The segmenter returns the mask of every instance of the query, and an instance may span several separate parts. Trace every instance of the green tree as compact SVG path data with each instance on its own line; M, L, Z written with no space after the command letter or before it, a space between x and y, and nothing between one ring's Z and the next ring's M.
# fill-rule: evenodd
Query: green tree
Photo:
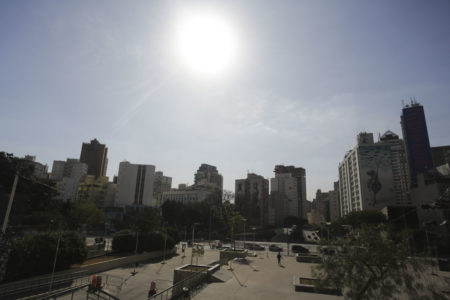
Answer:
M10 226L15 226L26 227L39 230L47 230L50 219L59 220L63 219L61 212L62 201L55 199L57 193L53 183L51 181L34 178L33 173L35 164L31 161L19 158L10 153L0 152L0 211L5 211L8 203L8 199L13 183L15 175L18 174L19 178L9 221Z
M160 218L158 210L154 208L148 207L140 207L136 208L132 207L127 207L126 212L124 218L124 224L125 228L130 229L134 231L138 231L141 233L150 232L156 230L159 226L160 222Z
M364 210L362 211L355 211L350 213L339 219L334 223L337 225L350 225L354 228L357 228L364 224L372 224L374 225L379 224L386 223L386 216L379 211L373 210Z
M70 228L74 229L78 228L81 224L87 224L93 228L103 228L106 218L104 211L98 208L94 203L84 202L75 202L69 212L69 216L68 220Z
M44 274L52 272L53 266L58 240L60 237L60 242L56 264L56 270L61 270L69 268L71 264L81 263L86 259L87 253L87 249L83 240L79 237L77 233L70 231L64 232L42 232L35 235L27 235L13 240L10 256L7 267L7 278L12 280L29 276Z
M423 267L418 261L408 258L408 239L406 235L391 232L383 225L362 225L360 229L350 232L344 239L329 241L328 247L332 247L336 254L323 256L323 264L319 265L313 269L313 276L320 279L319 286L330 286L343 289L346 299L386 299L397 298L398 293L407 292L411 299L417 299L420 291L424 288L421 282L420 278Z

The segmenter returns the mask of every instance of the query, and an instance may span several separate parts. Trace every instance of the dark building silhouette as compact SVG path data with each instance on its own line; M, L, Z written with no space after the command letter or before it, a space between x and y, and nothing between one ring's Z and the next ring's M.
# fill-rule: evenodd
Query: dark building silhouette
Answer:
M268 212L269 190L269 181L262 176L251 173L248 173L246 179L241 179L235 180L235 208L246 218L248 222L247 224L251 226L259 226L263 227L267 225L269 220Z
M450 163L450 146L440 146L438 147L432 147L431 149L434 167L435 165L436 167Z
M410 105L406 105L402 110L401 123L407 153L410 181L413 186L417 185L417 175L433 168L433 162L425 117L423 106L416 102L412 101Z
M89 143L83 143L81 152L80 157L80 162L88 164L88 170L87 174L97 176L106 176L107 162L107 152L108 148L104 144L100 144L100 143L96 138Z

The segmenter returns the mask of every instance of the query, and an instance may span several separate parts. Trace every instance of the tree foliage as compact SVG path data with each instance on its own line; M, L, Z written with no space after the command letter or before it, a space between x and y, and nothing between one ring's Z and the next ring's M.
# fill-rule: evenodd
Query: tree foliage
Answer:
M334 223L337 225L351 225L353 228L357 228L364 224L370 224L375 225L379 224L386 223L386 216L379 211L373 210L364 210L362 211L355 211L348 214L339 219Z
M212 237L216 236L218 232L222 235L227 231L224 225L222 216L219 211L207 201L189 204L185 204L174 201L166 201L162 206L162 214L164 221L166 221L170 227L176 228L180 232L192 228L192 224L196 223L200 226L196 226L195 233L196 237L207 237L211 224Z
M103 228L106 218L104 211L98 208L94 203L84 202L75 202L72 206L68 214L68 221L70 228L76 229L82 224L86 224L93 228Z
M127 207L123 222L123 228L127 229L131 229L134 231L138 231L141 233L150 232L155 230L159 227L160 223L160 218L158 210L154 208L150 207Z
M112 245L113 251L124 253L133 253L136 249L136 237L137 239L137 250L139 253L143 251L148 251L164 250L164 245L165 233L158 231L147 233L140 233L139 235L135 232L128 230L123 230L116 233L113 238ZM175 240L167 233L166 245L166 249L172 249L175 245Z
M16 279L24 277L50 273L52 271L58 240L60 237L60 241L56 264L56 270L60 270L67 269L71 265L77 263L81 263L86 259L87 253L87 249L83 240L74 231L67 231L65 232L44 232L33 235L26 235L22 237L14 239L12 245L12 249L7 267L7 279Z
M5 211L8 202L8 198L11 191L15 175L18 174L19 178L9 221L10 226L21 226L32 227L35 229L47 229L50 220L63 219L60 212L62 204L60 200L55 199L56 191L54 185L51 181L34 178L33 173L35 164L31 161L16 157L12 154L0 152L0 211Z
M333 247L335 255L323 255L323 264L317 266L313 271L313 275L320 279L320 286L330 286L344 289L344 296L348 299L387 299L396 298L397 293L406 292L410 294L411 299L416 299L423 286L418 278L423 267L417 260L408 259L408 238L403 234L397 234L390 231L383 225L362 225L360 230L353 231L344 238L339 240L329 241L328 247Z

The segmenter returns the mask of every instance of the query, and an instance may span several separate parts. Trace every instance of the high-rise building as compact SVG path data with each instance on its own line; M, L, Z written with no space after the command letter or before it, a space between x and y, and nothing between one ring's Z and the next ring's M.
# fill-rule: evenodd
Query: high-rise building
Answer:
M83 143L81 152L80 157L80 162L88 164L88 175L101 176L106 176L107 164L107 153L108 149L105 145L101 143L96 139L90 141L90 143Z
M329 192L329 205L330 221L333 222L340 218L341 215L340 210L339 186L339 182L334 182L334 188L333 190Z
M409 195L407 170L406 159L402 141L392 131L388 131L381 137L379 142L374 143L372 133L360 133L357 138L358 143L352 150L348 151L339 166L339 198L341 209L341 214L345 215L353 211L357 211L370 209L379 210L389 205L406 205L410 204Z
M209 202L213 205L220 206L222 202L223 182L223 177L218 171L216 167L211 165L205 164L201 164L201 165L195 174L193 189L199 190L203 190L208 191L212 193L209 198Z
M271 178L271 192L269 204L269 224L279 226L283 225L284 218L288 216L293 216L305 219L306 217L306 213L303 208L303 202L306 201L306 174L305 169L300 167L277 165L274 170L275 174L275 178Z
M131 206L152 206L153 192L153 187L155 176L155 166L151 165L132 164L126 161L120 163L119 168L119 172L117 182L115 202L116 206L122 207Z
M172 178L163 175L163 172L159 171L155 173L154 185L153 192L153 201L156 206L160 206L162 203L162 194L163 192L167 192L171 190Z
M56 182L56 187L58 191L59 195L58 197L65 201L72 202L76 200L78 185L80 181L87 173L88 166L84 163L82 163L77 159L68 159L65 161L54 161L53 164L50 179Z
M239 179L235 181L235 207L247 220L247 224L251 226L259 226L263 227L268 225L268 211L269 189L269 181L262 176L251 173L247 175L247 179Z
M412 101L410 105L406 105L402 110L401 123L403 134L403 138L405 142L407 154L410 180L411 185L417 185L417 175L433 168L433 163L424 111L423 106L416 102Z
M206 164L201 164L195 175L194 184L195 185L197 186L202 185L211 185L216 187L220 189L221 191L223 188L223 178L221 174L219 174L217 168L214 166Z

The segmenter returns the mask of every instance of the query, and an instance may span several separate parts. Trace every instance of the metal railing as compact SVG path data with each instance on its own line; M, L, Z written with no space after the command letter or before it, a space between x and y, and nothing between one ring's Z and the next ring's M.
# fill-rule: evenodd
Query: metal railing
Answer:
M38 278L25 280L17 281L0 285L0 299L5 299L12 298L11 295L23 295L48 291L52 282L52 288L55 289L60 288L67 285L73 286L77 286L85 284L89 282L89 277L85 271L67 274L55 275L52 280L52 275L42 276Z
M164 290L159 293L154 295L147 298L149 300L157 300L182 299L183 295L183 288L188 288L191 298L194 292L198 291L199 287L205 283L207 279L207 271L202 270L193 274L189 277Z

